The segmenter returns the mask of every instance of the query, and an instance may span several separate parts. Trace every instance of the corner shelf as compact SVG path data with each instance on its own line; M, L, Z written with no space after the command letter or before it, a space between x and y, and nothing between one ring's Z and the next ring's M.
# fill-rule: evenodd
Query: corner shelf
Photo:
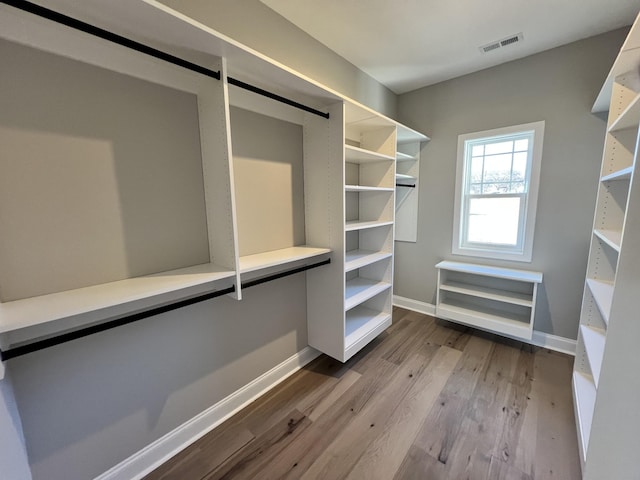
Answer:
M613 283L600 281L593 279L587 279L586 283L592 295L605 323L608 324L610 315L614 289Z
M437 263L438 277L436 308L435 313L437 317L488 330L497 333L530 340L532 336L538 283L542 283L542 273L447 261Z
M601 240L607 245L617 252L619 252L621 243L622 235L622 230L598 229L594 229L593 234Z
M589 363L595 386L597 387L599 380L603 357L606 337L606 333L604 330L585 325L580 325L580 331Z
M630 180L633 170L633 166L629 166L613 172L609 174L602 176L600 180L601 182L614 181L619 181Z
M638 128L638 124L640 121L640 94L635 96L625 109L621 112L617 119L613 122L608 129L609 132L615 132L630 128Z

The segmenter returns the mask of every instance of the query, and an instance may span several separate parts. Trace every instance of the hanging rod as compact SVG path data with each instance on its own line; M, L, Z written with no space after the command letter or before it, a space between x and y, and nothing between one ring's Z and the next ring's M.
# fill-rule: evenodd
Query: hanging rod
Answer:
M402 184L396 183L396 187L403 187L412 188L416 188L416 185L414 184Z
M154 48L71 17L24 0L0 0L0 2L21 10L25 11L58 23L134 50L187 69L220 80L220 72L211 70Z
M328 119L330 118L329 113L323 112L274 93L268 91L241 81L231 77L227 77L228 83L230 84L261 95L266 97L302 110L322 117Z
M159 59L204 75L220 80L220 72L209 69L141 43L60 13L24 0L0 0L0 2L13 7L86 33ZM228 83L299 109L329 119L329 114L244 82L234 78L228 77Z
M0 361L5 361L81 338L142 320L154 316L235 292L237 288L233 286L196 296L139 312L98 324L76 330L5 350L0 350ZM284 271L242 283L242 288L247 288L298 273L331 263L330 258L320 262Z

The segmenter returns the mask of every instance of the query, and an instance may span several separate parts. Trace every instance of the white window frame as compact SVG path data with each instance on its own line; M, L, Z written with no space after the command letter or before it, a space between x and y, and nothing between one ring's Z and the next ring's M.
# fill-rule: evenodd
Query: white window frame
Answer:
M458 139L455 204L453 228L452 249L452 254L524 262L531 262L533 249L534 232L542 154L545 122L540 121L530 123L465 134L459 135ZM524 215L524 220L520 225L518 235L519 243L514 247L484 244L465 244L464 240L467 223L463 222L470 195L466 195L466 189L467 162L471 157L466 148L468 142L480 139L491 140L506 136L531 132L533 136L533 146L528 162L528 190L522 194L500 194L502 198L509 196L525 197L521 204L521 211L520 215Z

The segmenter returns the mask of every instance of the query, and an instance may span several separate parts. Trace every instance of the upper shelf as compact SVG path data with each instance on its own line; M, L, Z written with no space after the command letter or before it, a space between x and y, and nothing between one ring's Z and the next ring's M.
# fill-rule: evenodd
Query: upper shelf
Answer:
M631 127L637 128L640 121L640 94L635 96L635 97L627 107L610 126L608 129L609 132L614 132L623 130Z
M297 246L251 255L243 256L239 257L240 273L246 273L277 266L285 265L294 262L311 258L330 253L331 249L303 246Z
M414 161L417 159L413 156L405 153L400 152L396 152L396 160L399 162L410 161Z
M442 261L436 265L436 268L467 273L483 275L493 277L526 282L541 283L543 275L539 272L529 271L488 266L484 265L470 264L448 261Z
M608 174L601 177L601 182L611 181L615 181L630 180L633 170L633 166L629 166L614 172Z
M146 307L160 304L211 290L214 282L234 277L236 273L213 264L203 264L185 268L56 293L13 301L0 304L0 333L5 333L61 320L72 319L76 326L107 320L114 317L131 313Z
M345 145L345 161L351 163L355 163L359 164L386 161L395 161L395 158L393 157L350 145Z

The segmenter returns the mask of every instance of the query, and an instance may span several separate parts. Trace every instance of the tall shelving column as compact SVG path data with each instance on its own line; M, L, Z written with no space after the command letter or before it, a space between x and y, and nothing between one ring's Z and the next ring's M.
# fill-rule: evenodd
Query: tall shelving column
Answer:
M640 56L637 51L631 56L624 54L634 36L639 39L635 25L610 75L614 75L605 143L582 307L573 377L574 406L583 474L584 479L619 478L637 478L640 472L636 457L640 447L640 441L637 432L640 427L640 415L637 408L637 399L640 394L640 377L634 367L637 362L637 340L640 336L640 324L637 317L637 300L640 275L640 191L636 177L638 126L640 122L640 81L638 74Z

